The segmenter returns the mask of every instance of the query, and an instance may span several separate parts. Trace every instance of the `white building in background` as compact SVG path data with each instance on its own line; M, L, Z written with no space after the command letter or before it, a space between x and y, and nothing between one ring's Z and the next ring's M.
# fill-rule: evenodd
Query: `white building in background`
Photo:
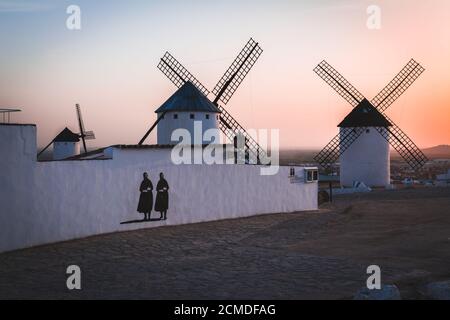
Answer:
M206 130L213 129L218 130L218 119L221 112L211 101L190 82L186 82L183 86L176 91L162 106L155 111L160 118L164 113L164 116L157 126L157 143L160 145L173 145L178 143L178 141L172 141L171 138L173 131L180 128L188 130L193 140L194 138L194 123L201 121L202 127L202 140L195 144L207 144L212 142L203 139L203 135ZM220 141L215 141L215 143L220 143Z
M61 160L69 158L80 154L80 139L79 135L74 133L66 127L62 132L57 135L53 141L53 160Z
M384 128L383 131L393 125L378 111L368 103L360 103L339 125L341 142L351 130L359 129L363 129L362 133L348 148L340 157L340 175L341 185L345 187L352 187L354 182L362 182L366 185L372 187L385 187L390 185L390 149L388 140L379 133L376 128Z

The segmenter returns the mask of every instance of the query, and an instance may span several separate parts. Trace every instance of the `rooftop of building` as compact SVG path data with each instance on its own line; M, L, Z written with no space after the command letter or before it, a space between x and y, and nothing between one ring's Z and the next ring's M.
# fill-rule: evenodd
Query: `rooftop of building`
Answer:
M183 86L178 89L162 106L155 111L155 113L172 112L202 112L221 113L217 106L212 103L195 85L190 82L186 82Z
M389 127L393 125L387 120L385 116L378 111L366 98L350 112L338 126L339 127L348 127L352 128L357 127Z

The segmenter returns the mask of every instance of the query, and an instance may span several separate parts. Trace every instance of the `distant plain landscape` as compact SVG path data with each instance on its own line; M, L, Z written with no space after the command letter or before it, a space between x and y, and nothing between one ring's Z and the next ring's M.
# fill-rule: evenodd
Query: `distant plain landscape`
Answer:
M321 150L318 149L284 149L280 151L280 165L286 165L304 163L315 163L314 158L316 154ZM440 145L434 147L422 149L425 154L430 160L443 159L450 159L450 145ZM403 161L399 154L395 151L391 149L391 159L394 161Z

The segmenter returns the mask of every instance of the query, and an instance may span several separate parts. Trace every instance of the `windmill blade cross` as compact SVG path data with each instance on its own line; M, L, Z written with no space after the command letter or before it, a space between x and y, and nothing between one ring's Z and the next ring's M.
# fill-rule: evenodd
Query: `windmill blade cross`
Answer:
M372 104L379 110L377 111L383 112L395 102L414 82L425 70L422 66L413 59L411 59L408 63L396 76L372 101Z
M251 38L239 54L232 64L219 81L214 88L212 92L216 96L214 103L217 105L219 101L226 105L259 58L263 51L259 44Z
M356 107L365 97L353 86L335 69L325 61L322 61L313 71L320 77L338 93L342 97L354 107Z
M177 60L167 51L157 66L168 78L172 82L179 88L187 82L191 82L193 84L206 96L209 94L209 90L198 81L198 79L194 76Z

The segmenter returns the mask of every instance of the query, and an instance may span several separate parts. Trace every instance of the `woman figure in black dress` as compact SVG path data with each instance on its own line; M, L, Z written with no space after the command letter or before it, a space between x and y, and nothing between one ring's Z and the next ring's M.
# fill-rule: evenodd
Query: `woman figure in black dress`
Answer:
M168 192L169 188L169 186L167 182L164 177L164 173L160 173L160 179L157 185L156 191L157 191L156 199L155 204L155 211L161 212L160 213L160 219L163 220L167 220L167 214L169 198Z
M146 221L150 220L152 208L153 206L153 187L152 183L150 179L148 179L148 175L146 171L143 175L143 180L140 186L140 196L137 211L140 213L144 213L144 220Z

